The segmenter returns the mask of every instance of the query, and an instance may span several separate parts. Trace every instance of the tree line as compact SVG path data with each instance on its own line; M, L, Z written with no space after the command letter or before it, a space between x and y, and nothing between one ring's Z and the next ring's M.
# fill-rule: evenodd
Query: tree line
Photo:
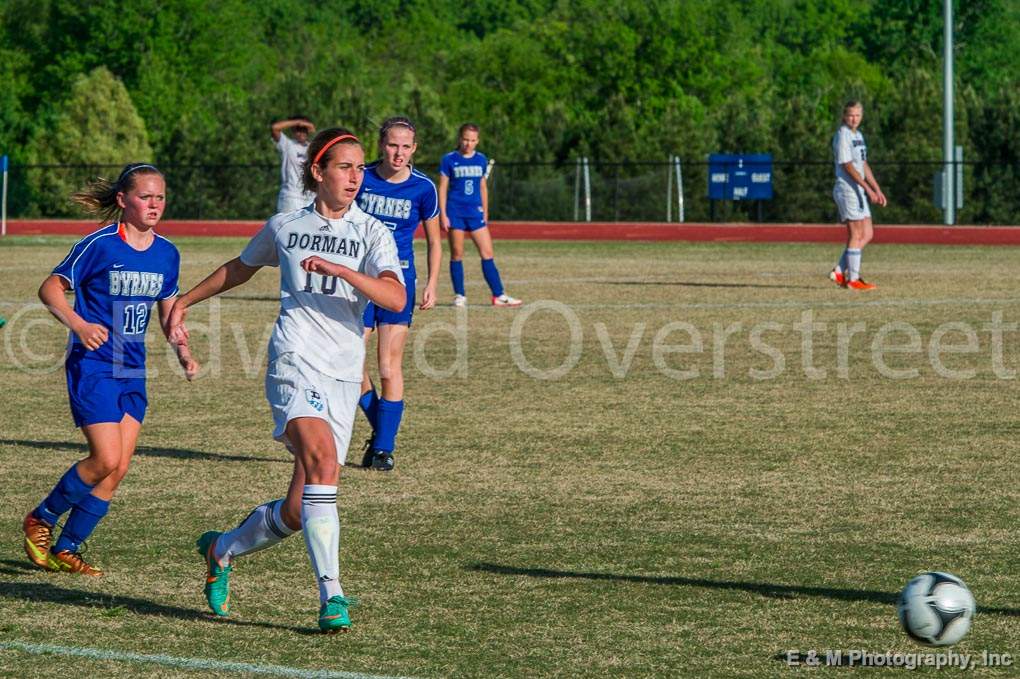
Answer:
M391 114L409 115L418 125L418 162L428 167L454 146L457 126L469 120L482 126L482 150L499 159L537 165L516 187L518 206L531 185L560 181L556 201L570 193L571 166L581 155L601 164L664 160L673 154L696 166L711 152L769 152L785 164L769 218L802 221L826 218L831 172L830 141L846 99L863 100L869 157L893 200L882 221L938 221L931 199L933 164L942 158L942 3L931 0L747 0L723 3L706 0L365 0L361 1L247 0L7 0L0 8L0 153L9 154L14 169L11 199L14 214L52 216L75 214L65 197L94 168L145 159L175 168L168 214L176 216L264 218L276 189L276 155L269 138L269 122L301 112L323 127L342 123L364 137L371 156L377 125ZM1016 223L1020 217L1020 6L1012 0L970 0L955 7L956 136L967 161L967 201L960 219L977 223Z

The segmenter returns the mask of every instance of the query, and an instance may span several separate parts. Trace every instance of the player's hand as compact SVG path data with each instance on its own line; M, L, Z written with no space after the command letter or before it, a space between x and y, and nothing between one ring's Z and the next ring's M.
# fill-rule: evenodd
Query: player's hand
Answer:
M190 351L186 345L179 345L177 349L179 362L184 371L187 380L191 382L200 370L200 364L191 356Z
M871 203L879 204L879 200L878 196L874 190L868 186L865 186L865 192L868 199Z
M451 227L449 216L445 215L441 215L440 222L440 228L442 233L444 234L448 233Z
M187 307L178 300L173 306L167 320L164 332L169 342L174 345L185 344L191 338L184 322L188 311Z
M107 328L99 324L91 323L85 323L74 331L76 335L84 346L90 351L94 351L104 344L108 339L109 334Z
M436 303L436 293L434 285L427 285L423 291L422 302L419 307L420 310L427 310L433 308Z
M341 276L344 271L349 269L342 265L330 262L318 256L311 256L301 261L300 265L302 269L308 272L332 276Z
M876 197L875 202L879 205L883 207L887 206L887 198L881 190L876 191Z

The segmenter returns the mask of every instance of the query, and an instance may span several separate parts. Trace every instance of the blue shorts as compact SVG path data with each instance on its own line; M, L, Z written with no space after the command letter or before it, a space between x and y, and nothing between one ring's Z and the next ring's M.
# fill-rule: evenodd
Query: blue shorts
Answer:
M454 230L460 230L470 232L486 228L487 224L482 217L470 217L450 216L450 228Z
M68 362L65 369L71 412L76 428L98 423L120 422L126 413L141 423L144 419L147 407L146 381L143 377L127 378L114 377L110 370L97 370L91 361Z
M366 307L363 316L363 323L366 328L374 328L379 324L402 325L410 326L415 305L415 297L416 275L414 269L407 268L402 270L405 283L406 301L404 308L399 312L393 312L377 306L370 301Z

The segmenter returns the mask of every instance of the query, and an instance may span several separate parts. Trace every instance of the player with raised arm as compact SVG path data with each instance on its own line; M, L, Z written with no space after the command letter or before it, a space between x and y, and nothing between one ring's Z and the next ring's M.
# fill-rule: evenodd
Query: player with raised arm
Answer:
M458 148L443 157L440 166L439 203L442 230L447 232L451 249L450 272L455 295L453 305L460 307L466 306L463 263L464 233L468 233L478 249L483 275L491 291L493 306L516 307L521 305L521 301L506 294L494 258L493 242L487 225L489 211L487 181L488 158L476 150L479 140L479 127L472 123L464 123L458 131Z
M271 135L275 146L281 157L281 184L277 200L276 213L289 212L308 206L315 200L315 194L304 189L302 176L306 162L309 135L314 134L316 126L304 115L296 115L287 119L274 122L271 126ZM292 129L293 139L289 138L283 131Z
M402 310L395 313L368 303L364 318L366 344L377 329L377 352L382 394L380 398L366 369L363 380L360 404L374 431L366 446L362 466L381 471L393 470L395 441L404 410L404 389L402 360L414 308L416 275L413 241L418 224L424 224L427 242L428 272L420 309L427 310L435 305L437 283L442 254L437 191L431 179L411 166L417 146L415 126L407 117L391 117L382 123L379 133L380 160L367 166L358 199L360 208L382 221L392 231L396 242L406 289L406 303Z
M53 315L70 330L69 346L64 366L72 418L86 438L90 454L70 467L40 504L24 518L24 549L30 560L41 569L99 576L104 572L81 557L80 548L109 511L110 503L130 464L147 408L145 336L155 302L161 322L167 319L177 295L180 257L175 245L153 231L164 213L166 195L163 174L151 164L127 164L115 182L99 178L72 196L73 200L109 224L77 241L67 256L42 283L38 295ZM189 381L199 370L182 338L176 344L177 355ZM55 544L51 538L59 517L71 511ZM69 290L75 293L73 309L64 295Z
M887 201L868 164L866 146L859 128L863 115L863 107L859 101L854 100L846 103L843 110L842 123L832 139L836 176L833 197L838 209L840 221L847 226L847 244L839 261L829 275L830 279L840 286L861 291L875 289L875 285L864 281L860 276L862 251L874 236L869 201L884 207Z
M304 172L304 187L317 195L310 209L274 215L236 258L224 264L176 302L170 318L172 337L186 337L183 323L188 307L246 282L263 266L280 267L280 309L269 344L265 392L276 425L272 435L294 455L294 467L286 496L257 506L236 528L226 532L209 531L200 536L196 544L207 565L205 596L214 614L229 615L229 579L235 559L271 546L302 529L321 597L318 624L324 633L350 629L349 604L340 583L337 493L341 466L345 460L361 391L365 346L362 319L368 301L393 312L403 308L407 300L393 234L379 221L359 208L355 201L364 173L364 153L360 141L346 129L334 128L318 133L309 146L309 159Z

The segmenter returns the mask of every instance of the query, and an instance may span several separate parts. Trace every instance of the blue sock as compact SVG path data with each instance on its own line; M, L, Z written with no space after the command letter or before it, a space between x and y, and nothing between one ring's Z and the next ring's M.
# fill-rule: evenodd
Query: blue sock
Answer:
M85 483L78 474L75 463L62 477L44 500L33 512L35 517L55 526L59 518L80 500L84 497L89 495L94 486Z
M404 401L389 401L385 399L380 399L378 409L378 424L373 445L374 449L392 453L395 446L395 440L400 424L404 408Z
M92 533L101 520L108 513L110 501L100 499L90 494L82 498L74 506L59 538L50 550L55 553L67 550L77 552L81 545Z
M844 250L838 263L839 271L845 273L848 271L849 267L847 249Z
M366 416L373 430L378 429L378 416L379 398L374 388L362 395L359 401L359 405Z
M454 260L450 259L450 272L454 293L457 295L465 295L464 272L462 260Z
M483 275L490 288L493 296L498 297L505 293L498 270L493 259L482 259L481 263Z

